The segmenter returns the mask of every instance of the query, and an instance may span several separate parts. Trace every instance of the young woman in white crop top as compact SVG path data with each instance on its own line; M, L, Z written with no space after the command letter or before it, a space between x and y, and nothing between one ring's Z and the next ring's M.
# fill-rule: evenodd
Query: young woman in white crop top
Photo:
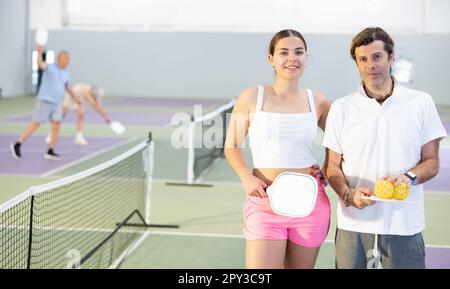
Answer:
M237 99L230 121L225 144L225 157L242 182L247 197L244 209L244 234L246 238L246 268L313 268L321 245L324 241L328 232L330 217L330 205L323 186L324 180L314 157L312 148L318 126L324 131L327 114L331 104L322 93L303 88L298 83L305 69L307 57L307 45L302 35L294 30L283 30L274 35L270 43L268 60L275 70L275 78L271 85L254 87L244 90ZM273 212L265 190L279 174L288 171L314 175L319 183L319 192L315 206L309 217L297 218L278 215ZM253 158L253 171L248 167L240 149L248 132Z

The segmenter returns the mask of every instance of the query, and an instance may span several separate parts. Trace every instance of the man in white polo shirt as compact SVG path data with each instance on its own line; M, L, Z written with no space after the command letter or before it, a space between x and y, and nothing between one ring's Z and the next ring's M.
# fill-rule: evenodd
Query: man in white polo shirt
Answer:
M394 42L385 31L378 27L365 29L353 38L350 53L355 61L362 80L361 84L355 93L339 99L333 103L328 116L323 144L327 149L326 173L330 184L340 197L337 210L336 268L367 268L372 266L373 253L377 251L380 268L425 268L425 248L422 235L425 225L423 194L423 184L438 174L439 166L439 142L446 134L432 98L429 94L400 86L391 75L391 68L394 62ZM398 183L405 182L410 189L410 196L403 202L373 202L362 197L373 194L374 184L382 178Z

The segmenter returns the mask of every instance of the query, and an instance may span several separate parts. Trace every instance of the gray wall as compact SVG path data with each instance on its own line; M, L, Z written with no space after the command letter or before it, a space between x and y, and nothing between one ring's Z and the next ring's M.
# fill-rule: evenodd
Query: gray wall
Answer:
M0 65L0 87L4 96L22 95L26 93L27 85L27 77L25 53L26 53L27 21L28 17L27 10L27 0L0 0L0 54L1 58Z
M271 34L244 33L240 34L226 33L187 33L62 31L50 31L48 49L67 49L72 53L71 73L73 82L85 82L103 85L108 95L135 96L230 98L237 95L243 88L271 81L273 76L271 66L266 62L267 48ZM311 56L307 70L302 81L302 85L324 92L329 98L334 99L354 91L359 81L356 68L348 53L352 35L305 35ZM414 80L411 87L429 92L437 102L450 102L444 90L450 79L450 74L446 71L450 65L450 60L446 55L450 48L450 36L397 36L393 35L398 47L405 47L406 56L415 61Z

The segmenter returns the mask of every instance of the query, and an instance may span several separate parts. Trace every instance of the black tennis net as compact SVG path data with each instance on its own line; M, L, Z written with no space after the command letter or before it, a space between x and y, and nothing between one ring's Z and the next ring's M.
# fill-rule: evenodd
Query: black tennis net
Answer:
M154 141L146 141L105 163L75 175L44 185L33 187L12 200L0 206L0 268L113 268L118 266L123 259L145 236L145 224L150 223L150 197L152 180ZM130 223L135 224L143 224L143 226L125 226Z
M227 128L230 116L234 106L235 100L233 99L215 110L205 115L197 117L192 117L189 127L189 135L188 160L187 183L191 184L200 182L202 179L214 165L214 163L224 158L224 146Z

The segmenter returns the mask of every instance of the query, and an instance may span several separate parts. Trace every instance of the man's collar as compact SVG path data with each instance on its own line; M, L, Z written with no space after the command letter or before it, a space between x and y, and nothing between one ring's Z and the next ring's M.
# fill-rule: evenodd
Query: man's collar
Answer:
M359 85L358 90L357 89L358 94L368 99L376 101L376 100L369 96L367 94L364 88L364 84L362 80L361 81ZM392 95L393 95L395 91L398 87L398 85L399 85L394 76L391 76L392 82L393 80L393 85L391 93L389 94L387 98Z

